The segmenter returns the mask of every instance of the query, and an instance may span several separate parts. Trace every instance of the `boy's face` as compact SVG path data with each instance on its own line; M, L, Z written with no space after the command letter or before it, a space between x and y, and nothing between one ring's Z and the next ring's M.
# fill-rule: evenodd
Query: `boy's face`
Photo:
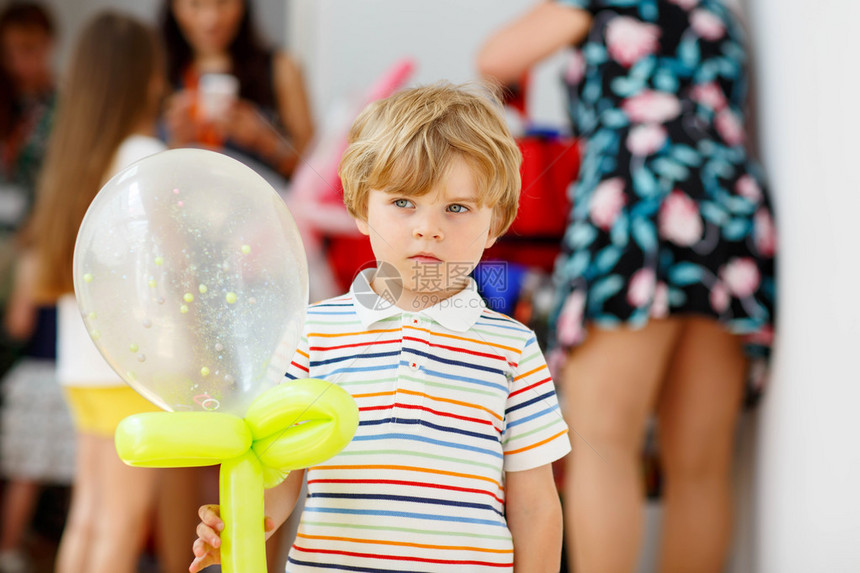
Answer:
M463 289L467 283L467 276L480 260L484 250L494 243L496 237L492 235L493 209L485 205L479 207L479 194L472 168L461 158L455 156L446 173L428 193L417 197L403 197L380 190L371 190L368 196L366 221L357 220L358 229L370 238L372 248L378 262L393 266L401 277L403 292L396 305L407 310L418 310L431 306ZM382 292L376 285L372 285L377 292Z

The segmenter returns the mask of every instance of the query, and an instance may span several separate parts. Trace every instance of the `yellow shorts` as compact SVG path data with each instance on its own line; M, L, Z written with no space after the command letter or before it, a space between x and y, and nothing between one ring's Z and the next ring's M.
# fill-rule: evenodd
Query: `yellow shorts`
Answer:
M77 386L73 387L65 386L64 390L76 429L80 432L108 437L112 438L120 421L130 415L145 412L161 411L161 409L149 402L129 387L89 387Z

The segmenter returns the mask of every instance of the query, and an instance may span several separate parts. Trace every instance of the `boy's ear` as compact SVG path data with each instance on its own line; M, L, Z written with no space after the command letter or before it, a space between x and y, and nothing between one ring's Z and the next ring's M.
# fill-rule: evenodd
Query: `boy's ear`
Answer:
M491 233L488 237L484 247L484 249L487 249L494 245L497 239L497 237L491 232Z
M355 222L358 229L364 236L369 236L369 226L367 221L363 219L355 218Z

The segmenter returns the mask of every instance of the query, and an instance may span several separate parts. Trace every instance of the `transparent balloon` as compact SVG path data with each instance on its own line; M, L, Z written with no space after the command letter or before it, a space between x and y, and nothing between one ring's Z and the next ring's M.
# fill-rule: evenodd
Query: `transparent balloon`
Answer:
M88 209L77 238L74 261L75 291L85 324L98 349L118 374L140 394L167 411L218 411L242 416L255 397L281 381L301 336L308 295L307 263L299 232L282 199L264 179L238 161L212 151L183 149L160 152L129 166L106 183Z

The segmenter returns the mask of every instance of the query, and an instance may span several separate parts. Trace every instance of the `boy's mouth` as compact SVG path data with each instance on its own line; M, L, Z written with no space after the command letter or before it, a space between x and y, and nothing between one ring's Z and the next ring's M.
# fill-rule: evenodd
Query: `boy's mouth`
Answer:
M441 259L430 253L421 252L416 254L408 258L411 260L420 263L440 263Z

